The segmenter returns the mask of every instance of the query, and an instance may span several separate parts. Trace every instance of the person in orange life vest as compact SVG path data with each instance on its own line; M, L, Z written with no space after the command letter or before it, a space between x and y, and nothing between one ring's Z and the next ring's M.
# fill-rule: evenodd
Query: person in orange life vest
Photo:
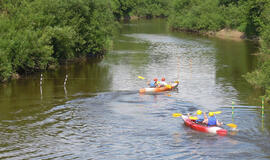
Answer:
M215 117L213 112L209 112L209 116L208 118L205 112L204 115L204 119L203 123L209 126L220 126L224 123L221 122L221 123L215 118L217 117Z
M149 88L154 88L158 86L157 82L158 80L159 79L155 78L148 83L148 85L151 87Z
M165 80L164 76L161 80L161 83L160 81L158 85L160 86L158 87L163 87L167 85L168 85L165 81Z

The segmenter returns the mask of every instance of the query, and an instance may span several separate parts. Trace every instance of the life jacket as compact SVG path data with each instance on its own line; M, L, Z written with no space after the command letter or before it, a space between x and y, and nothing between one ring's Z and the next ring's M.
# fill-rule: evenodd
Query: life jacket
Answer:
M153 88L157 87L156 86L155 83L156 85L156 82L152 80L150 83L150 87Z
M199 118L195 121L198 122L203 122L204 118L204 115L200 114L202 115L197 115L197 118Z
M163 87L167 85L168 84L164 81L162 81L159 83L160 87Z
M216 126L216 117L214 116L212 116L208 118L208 126Z

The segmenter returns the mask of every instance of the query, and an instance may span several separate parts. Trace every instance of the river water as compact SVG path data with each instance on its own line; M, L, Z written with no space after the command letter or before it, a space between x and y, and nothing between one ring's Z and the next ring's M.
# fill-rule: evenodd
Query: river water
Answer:
M25 76L21 79L0 85L0 159L108 159L112 160L125 159L242 159L270 159L270 130L268 106L266 104L264 117L261 116L261 101L259 97L262 93L258 90L253 89L244 79L242 75L253 70L257 63L254 54L259 50L254 43L247 41L236 41L205 37L197 35L170 31L166 24L166 20L155 19L157 20L141 20L123 24L119 34L114 41L113 49L102 60L89 60L64 66L55 71L48 71L43 74L42 86L40 83L41 73ZM213 111L223 111L216 117L225 123L234 123L238 125L238 131L232 131L228 126L223 127L229 130L229 135L225 137L198 132L186 127L181 119L172 117L172 113L193 113L198 109L208 112ZM179 80L180 84L177 91L154 94L138 94L139 89L147 86L146 81L155 78L166 77L167 81ZM63 85L66 75L68 75L66 86ZM234 113L232 116L232 102L234 102ZM141 75L145 80L137 78Z

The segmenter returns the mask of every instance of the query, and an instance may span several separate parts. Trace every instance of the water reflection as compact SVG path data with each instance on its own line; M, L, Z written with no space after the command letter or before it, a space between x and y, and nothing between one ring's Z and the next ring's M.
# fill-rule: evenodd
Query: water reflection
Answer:
M1 105L0 119L13 119L11 116L13 112L16 112L21 109L31 110L31 106L35 106L35 108L43 107L43 105L51 104L55 105L64 103L63 98L67 100L71 98L91 95L92 93L110 90L111 81L107 81L113 77L109 71L109 67L101 64L96 61L92 61L90 62L70 64L68 68L64 67L56 71L49 71L45 73L41 74L37 74L30 76L25 76L19 80L14 80L9 83L0 86L0 107ZM64 73L68 73L70 75L69 77Z

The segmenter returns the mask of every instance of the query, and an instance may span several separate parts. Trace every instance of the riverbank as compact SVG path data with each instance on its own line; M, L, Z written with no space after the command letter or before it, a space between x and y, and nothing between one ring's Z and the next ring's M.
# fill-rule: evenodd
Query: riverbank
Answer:
M223 39L233 40L238 41L246 40L247 38L245 34L245 33L235 30L227 29L222 29L222 30L215 32L211 32L211 31L206 33L206 35L211 36L217 37Z
M211 37L215 37L223 39L238 41L247 40L252 40L256 41L258 40L257 38L253 38L251 39L247 38L247 37L244 32L236 31L238 30L227 29L223 29L219 31L206 31L190 30L186 29L172 28L173 31L183 32L192 33L198 34Z

